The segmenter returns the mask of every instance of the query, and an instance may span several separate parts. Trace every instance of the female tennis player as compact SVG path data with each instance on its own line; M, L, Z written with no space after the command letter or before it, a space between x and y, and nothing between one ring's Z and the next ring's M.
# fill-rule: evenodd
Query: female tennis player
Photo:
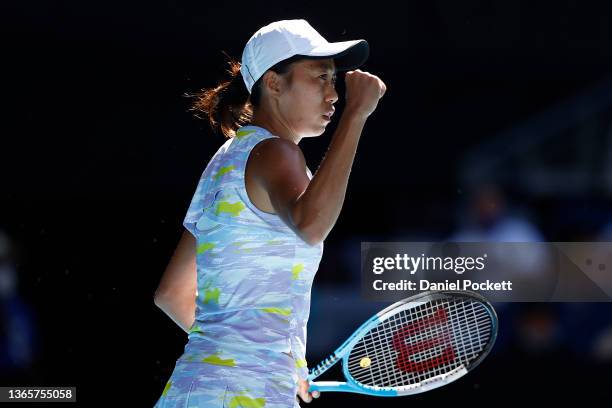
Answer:
M304 20L285 20L272 23L258 30L247 42L240 63L230 60L231 79L199 94L194 109L207 115L213 129L219 129L228 139L212 158L203 173L184 221L185 231L156 291L155 303L188 333L188 341L157 403L156 407L299 407L298 394L306 403L319 395L308 393L306 350L306 326L309 315L311 286L321 258L324 240L337 220L343 203L350 171L365 122L375 109L387 86L376 76L359 70L346 72L346 105L325 157L313 177L298 146L301 138L320 136L331 121L338 95L335 89L336 72L358 68L368 58L369 48L365 39L330 43Z

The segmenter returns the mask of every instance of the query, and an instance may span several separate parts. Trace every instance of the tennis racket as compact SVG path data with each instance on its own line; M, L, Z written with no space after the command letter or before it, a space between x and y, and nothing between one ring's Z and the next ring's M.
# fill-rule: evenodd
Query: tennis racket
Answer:
M358 329L332 354L309 372L310 392L316 391L325 392L334 391L358 393L379 396L400 396L416 394L434 389L453 382L475 368L487 355L495 342L498 326L496 312L488 301L476 293L464 291L439 291L422 293L395 303L373 316ZM312 382L341 359L346 382L328 381Z

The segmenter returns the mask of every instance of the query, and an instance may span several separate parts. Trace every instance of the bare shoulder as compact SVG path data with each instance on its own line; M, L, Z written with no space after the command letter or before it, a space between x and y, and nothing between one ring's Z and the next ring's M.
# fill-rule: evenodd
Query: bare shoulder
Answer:
M268 173L283 174L283 172L299 171L303 171L305 164L305 158L299 146L285 139L275 137L267 139L257 144L253 149L249 159L249 167L258 174L263 175Z
M247 193L256 207L263 211L278 214L285 220L289 220L288 212L291 205L296 199L307 187L310 179L306 173L305 159L300 148L290 141L279 138L269 138L258 143L252 150L246 167L245 180Z

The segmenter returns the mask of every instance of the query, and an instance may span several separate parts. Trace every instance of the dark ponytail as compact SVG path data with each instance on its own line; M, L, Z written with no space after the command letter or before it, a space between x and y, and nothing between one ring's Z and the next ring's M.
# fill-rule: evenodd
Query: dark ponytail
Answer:
M195 98L191 110L195 112L196 117L208 120L212 128L216 132L220 131L224 136L230 138L234 136L237 129L242 126L248 123L252 118L253 111L249 99L249 94L242 80L240 72L241 63L233 59L226 54L228 61L227 75L228 73L230 78L220 82L216 87L202 90L191 96Z
M227 58L229 79L220 82L216 87L202 90L190 96L195 98L191 110L195 112L195 116L202 119L207 119L215 132L220 131L226 138L234 137L236 129L249 123L253 117L253 109L259 107L261 96L261 77L256 81L252 88L251 94L248 93L240 72L241 63L224 53ZM287 74L292 63L305 59L304 56L297 55L282 61L269 69L281 75Z

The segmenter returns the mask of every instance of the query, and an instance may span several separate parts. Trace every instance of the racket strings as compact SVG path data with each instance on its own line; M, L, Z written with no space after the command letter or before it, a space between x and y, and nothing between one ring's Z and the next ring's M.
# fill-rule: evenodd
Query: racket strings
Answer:
M420 358L428 358L437 357L438 361L434 361L439 367L440 363L439 358L442 347L432 347L428 349L424 346L420 348L420 350L418 346L412 348L411 352L419 353L424 352L424 355ZM441 333L440 330L440 325L432 326L437 329L434 334L439 340L440 337L448 339L448 329L444 329ZM396 365L399 365L404 362L406 358L405 353L401 353L398 359L396 356ZM406 316L401 314L394 319L395 320L399 320L396 318L399 317L401 322L404 323L406 322ZM409 370L419 372L425 371L422 366L419 370ZM423 316L422 311L420 314L418 310L415 311L417 316ZM389 346L383 351L389 352ZM402 371L407 371L405 367L402 367ZM418 336L414 336L412 337L418 340ZM379 327L378 333L380 334L381 330ZM392 374L396 374L395 377L397 377L397 372ZM397 351L397 347L393 348ZM417 346L420 343L416 342ZM451 355L450 358L455 357ZM387 329L390 326L389 323ZM422 323L421 326L425 326ZM448 361L448 356L446 356ZM412 326L414 327L414 323ZM404 328L407 326L403 326ZM421 329L424 327L420 327Z
M429 347L433 343L429 342L426 348L421 342L421 347L418 346L411 349L411 353L417 353L417 358L415 359L412 355L413 360L429 358L433 356L439 357L440 351L441 351L439 347ZM406 353L399 350L401 353L395 357L395 364L404 371L412 371L417 372L424 371L423 367L413 367L414 369L407 370L406 367L400 367L405 364L407 359L405 355ZM378 382L380 375L377 375L376 370L371 370L370 377L374 384ZM387 346L381 350L384 354L382 357L388 359L391 349L387 343ZM392 375L394 380L397 382L398 373L391 371L386 373ZM382 361L381 357L382 356L377 356L375 361ZM380 336L381 332L381 328L375 332ZM395 343L393 349L397 351L398 347ZM384 336L385 331L383 327L382 332ZM420 355L418 355L424 351L424 355L420 356ZM448 338L448 333L446 336L441 336ZM450 358L455 357L451 355Z
M474 331L473 327L464 321L454 320L450 319L450 325L448 320L443 324L433 326L430 334L436 338L441 339L442 346L423 351L427 359L427 364L422 364L409 372L421 374L417 380L417 382L446 373L455 369L463 364L467 366L470 356L470 351L466 346L466 334L464 333L467 329ZM422 342L422 337L427 337L428 333L425 331L406 342L417 343ZM449 336L449 332L459 333L453 344L453 339ZM452 353L443 354L441 350L446 350L450 346ZM478 354L472 350L471 356L475 358ZM454 307L449 308L451 314L456 312ZM461 358L462 354L467 357L468 361ZM404 355L404 359L413 357ZM401 318L403 319L407 318L405 314ZM477 326L475 332L480 332ZM402 367L404 372L406 372L405 367ZM462 349L467 352L461 353Z
M378 336L372 336L371 341L366 341L356 345L352 351L362 351L363 346L368 347L371 343L376 349L385 346L387 352L389 348L389 344L383 344L387 337L380 335L380 330L376 330L375 334L379 334ZM481 330L486 329L488 322L482 319L478 324L481 326ZM432 349L428 347L423 350L429 354L436 354L435 352L436 348ZM412 356L413 359L419 359L421 353L416 350ZM473 331L474 323L470 323L469 329ZM480 313L480 317L486 317L485 313Z
M407 309L400 310L367 333L353 348L348 359L348 372L360 384L378 387L401 387L408 386L449 373L463 366L469 367L485 348L491 338L493 325L490 315L484 305L475 301L442 299L432 301Z

